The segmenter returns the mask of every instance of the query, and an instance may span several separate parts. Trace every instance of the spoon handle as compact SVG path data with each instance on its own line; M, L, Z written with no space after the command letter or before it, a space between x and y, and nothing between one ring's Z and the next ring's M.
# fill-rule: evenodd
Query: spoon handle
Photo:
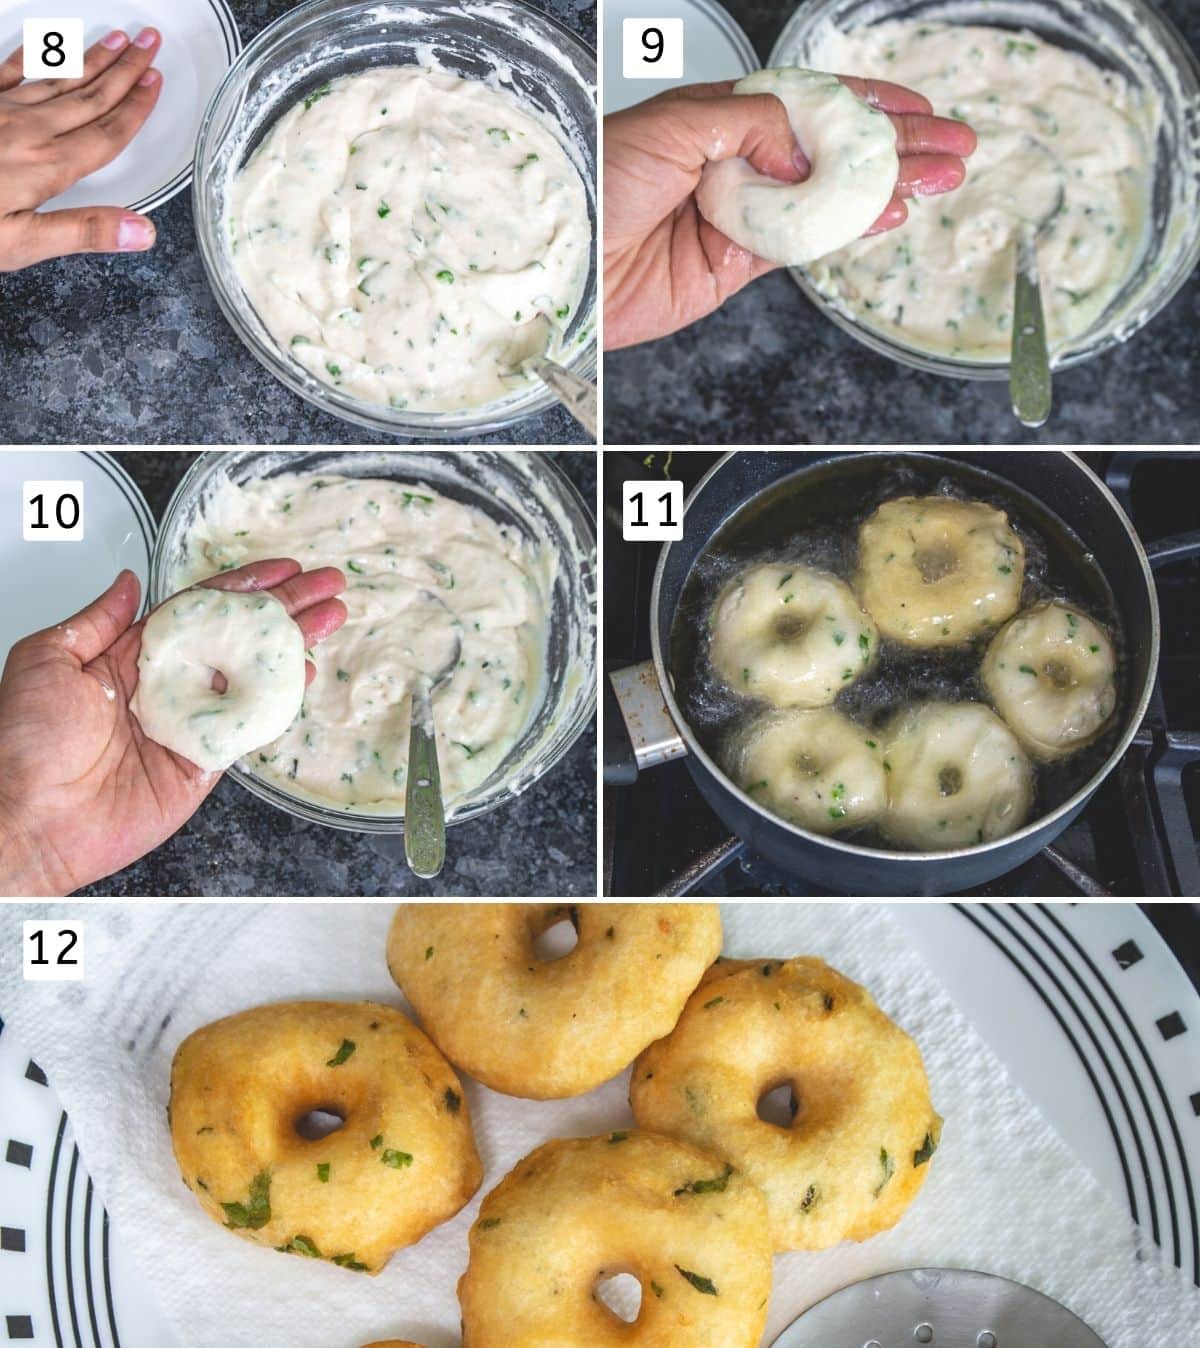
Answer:
M532 363L535 371L558 397L568 412L592 435L597 434L598 420L597 390L595 385L571 373L561 366L544 358L537 358Z
M445 822L437 751L428 686L422 682L413 694L408 763L404 831L406 857L414 874L423 879L437 877L445 862Z
M1017 248L1010 374L1010 389L1013 411L1023 426L1039 429L1049 419L1052 403L1052 389L1034 231L1029 225L1019 233Z

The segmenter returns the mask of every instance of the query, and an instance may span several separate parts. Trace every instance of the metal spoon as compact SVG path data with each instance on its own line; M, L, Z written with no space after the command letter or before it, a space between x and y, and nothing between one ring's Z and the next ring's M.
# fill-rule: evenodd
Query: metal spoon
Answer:
M419 676L413 687L410 720L410 732L405 804L404 833L406 859L414 874L423 879L431 879L439 874L445 862L445 822L432 703L432 693L447 681L457 666L461 655L462 633L456 630L452 655L433 676ZM437 596L430 594L429 598L442 607L446 607Z
M597 433L598 420L597 393L595 385L571 373L563 367L541 356L530 358L529 366L547 385L558 398L569 413L594 437Z
M774 1343L773 1348L897 1348L928 1344L933 1348L1030 1348L1034 1345L1061 1348L1106 1348L1102 1341L1085 1323L1057 1302L1021 1284L989 1274L965 1270L925 1268L880 1275L845 1287L804 1312Z
M1014 414L1024 426L1033 429L1043 426L1049 418L1052 406L1052 387L1037 255L1037 242L1062 209L1066 190L1060 186L1056 203L1036 224L1027 220L1021 224L1017 239L1010 370L1010 393Z

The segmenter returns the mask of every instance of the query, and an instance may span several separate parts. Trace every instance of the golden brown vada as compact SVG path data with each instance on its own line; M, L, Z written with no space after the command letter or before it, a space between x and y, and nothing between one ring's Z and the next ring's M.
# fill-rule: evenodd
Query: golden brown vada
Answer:
M722 939L719 909L713 904L554 905L540 904L405 904L397 910L388 939L388 967L436 1044L457 1067L494 1089L515 1096L537 1099L563 1098L584 1093L619 1073L649 1044L669 1031L688 997L719 952ZM575 948L559 959L544 961L536 954L536 939L566 918L579 935Z
M821 1250L845 1239L862 1240L895 1224L921 1188L941 1134L941 1120L933 1108L918 1046L877 1007L867 991L815 957L718 962L691 998L674 1031L644 1052L634 1066L630 1098L637 1126L682 1138L717 1156L757 1183L766 1195L775 1248ZM763 1096L790 1085L793 1115L790 1128L765 1121L757 1112Z
M469 1265L459 1284L465 1346L472 1348L757 1348L764 1328L771 1285L772 1254L764 1195L744 1174L683 1142L634 1131L547 1142L521 1161L484 1200L469 1237ZM616 1274L632 1274L642 1287L637 1320L627 1324L597 1296L598 1285Z
M398 1009L374 1003L298 1002L260 1006L194 1031L179 1047L172 1065L169 1116L173 1146L185 1182L210 1216L237 1235L283 1252L331 1262L354 1271L377 1273L391 1256L458 1212L477 1189L483 1176L460 1079L427 1037ZM342 1119L340 1128L314 1140L300 1132L316 1111Z

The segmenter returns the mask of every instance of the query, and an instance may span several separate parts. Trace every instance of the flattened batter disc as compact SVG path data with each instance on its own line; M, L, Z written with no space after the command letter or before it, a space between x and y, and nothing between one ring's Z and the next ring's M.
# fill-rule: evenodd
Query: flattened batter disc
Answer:
M805 1312L775 1342L772 1348L912 1348L918 1344L935 1348L1106 1348L1102 1341L1078 1317L1053 1300L1021 1284L986 1273L951 1269L914 1269L877 1276L841 1289Z

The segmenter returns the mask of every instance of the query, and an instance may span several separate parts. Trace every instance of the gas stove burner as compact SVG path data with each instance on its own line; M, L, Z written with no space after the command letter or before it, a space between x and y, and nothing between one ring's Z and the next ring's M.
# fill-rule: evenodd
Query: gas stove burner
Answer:
M978 1271L926 1268L889 1273L844 1287L807 1311L776 1339L772 1348L908 1348L924 1344L931 1348L1068 1348L1106 1348L1101 1339L1074 1314L1054 1300L1019 1283Z

